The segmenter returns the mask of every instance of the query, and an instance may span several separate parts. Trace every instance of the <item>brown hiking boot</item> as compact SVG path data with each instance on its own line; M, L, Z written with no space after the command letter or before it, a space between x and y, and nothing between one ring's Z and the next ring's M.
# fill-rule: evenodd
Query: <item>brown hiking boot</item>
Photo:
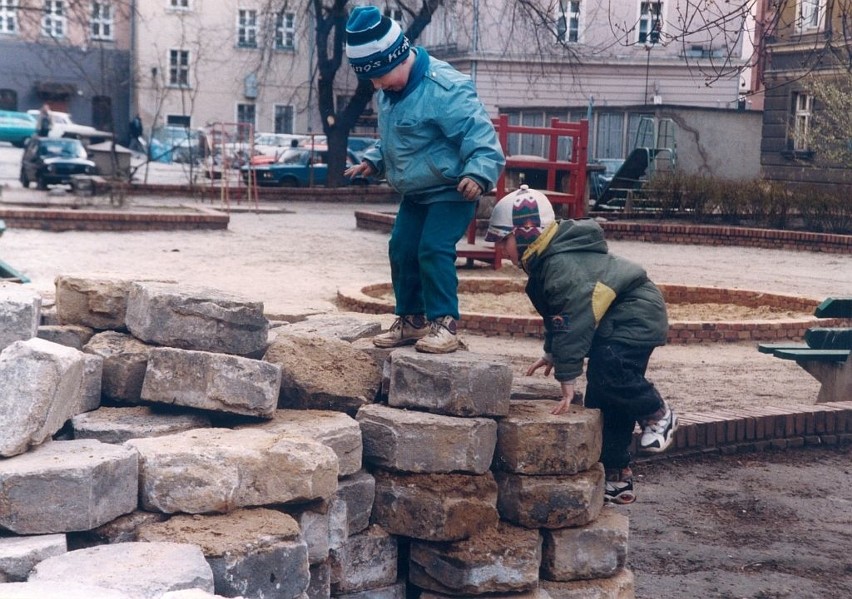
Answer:
M405 316L399 316L393 323L388 331L373 337L372 341L375 346L381 348L392 348L415 344L420 339L426 336L430 330L428 323L423 315L407 315Z
M451 353L455 351L459 348L460 344L457 332L457 324L455 320L452 316L443 316L431 322L430 330L426 336L416 342L415 349L420 352L437 354L442 353Z

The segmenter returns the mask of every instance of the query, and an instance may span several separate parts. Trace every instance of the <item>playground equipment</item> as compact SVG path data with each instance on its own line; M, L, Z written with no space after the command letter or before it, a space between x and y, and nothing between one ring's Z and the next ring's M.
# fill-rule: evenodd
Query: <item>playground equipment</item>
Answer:
M621 209L630 204L635 194L656 171L673 171L676 167L676 153L675 124L671 118L641 117L636 136L630 153L604 189L596 203L596 209Z

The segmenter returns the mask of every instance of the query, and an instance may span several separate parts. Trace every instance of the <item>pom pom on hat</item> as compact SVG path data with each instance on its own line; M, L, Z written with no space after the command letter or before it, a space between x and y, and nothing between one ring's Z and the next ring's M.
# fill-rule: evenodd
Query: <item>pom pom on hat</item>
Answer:
M534 242L549 225L555 221L555 215L552 205L544 194L538 191L531 189L526 185L522 185L519 189L505 196L498 201L493 208L485 238L486 242L498 242L508 235L514 233L519 250L527 247Z
M357 6L351 13L346 26L346 53L351 66L359 79L368 79L380 77L388 73L405 60L410 52L410 44L398 23L382 15L375 6Z

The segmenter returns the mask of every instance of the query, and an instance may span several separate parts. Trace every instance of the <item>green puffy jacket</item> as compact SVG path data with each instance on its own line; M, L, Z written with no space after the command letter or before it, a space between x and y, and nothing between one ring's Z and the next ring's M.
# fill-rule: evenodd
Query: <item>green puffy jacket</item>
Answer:
M574 379L583 372L583 361L594 342L619 342L634 346L653 347L665 344L668 330L666 308L661 292L647 277L646 271L640 266L626 259L610 254L600 226L590 218L553 223L523 255L523 264L529 276L526 291L534 306L544 319L545 335L544 351L552 357L556 379L561 381Z

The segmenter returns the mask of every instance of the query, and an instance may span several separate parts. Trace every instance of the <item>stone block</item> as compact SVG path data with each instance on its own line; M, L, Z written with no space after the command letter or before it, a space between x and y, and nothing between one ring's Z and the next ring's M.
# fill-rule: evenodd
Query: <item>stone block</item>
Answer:
M168 513L225 513L241 507L303 502L330 498L337 488L337 457L331 449L314 441L282 436L259 430L196 429L182 433L147 439L131 439L124 444L139 451L140 499L143 509Z
M581 527L542 531L543 541L542 564L541 577L547 580L563 582L584 579L608 578L616 575L625 567L628 550L629 521L627 516L618 513L613 508L602 511L595 520Z
M513 378L511 392L511 400L543 400L560 401L562 397L561 384L553 378L549 377L545 378L540 376L518 376Z
M220 291L204 289L190 289L162 283L137 283L132 284L127 299L126 325L132 334L147 343L191 350L214 352L256 357L263 353L267 344L268 321L264 316L262 302L249 301Z
M0 461L0 528L24 535L90 530L136 509L138 493L138 471L136 454L124 447L104 444L91 440L52 441L21 455Z
M286 408L341 411L353 417L359 408L374 401L381 382L381 372L369 356L353 348L351 344L333 339L280 334L270 345L263 359L282 368L281 388L278 407Z
M7 457L18 455L50 438L80 409L80 394L83 388L84 358L80 351L36 338L25 341L16 341L0 353L0 381L4 382L0 388L0 456Z
M328 446L336 453L339 463L339 473L341 477L357 473L362 467L362 444L361 431L357 421L345 413L328 410L302 410L280 409L275 411L271 419L262 423L236 426L236 428L256 428L279 434L293 434L309 438Z
M334 596L337 599L406 599L406 584L403 580L384 587L371 589L359 592L338 594Z
M38 327L37 333L37 337L55 343L76 349L81 350L94 334L93 328L77 325L43 325Z
M219 595L215 595L199 589L183 589L185 590L170 591L160 596L159 599L217 599L224 596ZM246 599L240 596L235 597L231 597L231 599Z
M522 400L511 402L508 416L499 421L494 463L495 469L527 475L571 475L588 469L599 460L602 446L602 420L600 411L572 406L567 413L556 416L549 412L556 403L549 401Z
M635 585L633 573L627 569L622 569L616 575L609 578L604 578L567 582L541 581L541 588L547 591L553 599L635 599Z
M14 537L0 537L0 583L24 582L35 565L46 558L67 552L66 538L64 534L45 535Z
M263 361L228 354L167 348L153 348L150 353L141 393L142 399L147 401L226 413L267 418L271 417L276 409L281 377L280 367Z
M30 581L26 582L5 584L2 587L2 599L52 599L56 598L67 599L138 599L123 592L113 589L66 581Z
M284 325L270 330L270 337L279 333L309 337L322 337L341 340L350 343L356 340L374 336L381 332L381 323L376 321L367 322L362 319L353 316L330 314L309 315L305 320Z
M508 593L488 594L487 599L552 599L551 595L546 591L540 588L529 591L518 593ZM458 596L449 595L428 591L424 591L419 595L418 599L456 599Z
M456 541L465 539L484 529L496 527L498 521L497 502L497 485L491 472L481 475L449 474L408 474L376 471L376 498L373 511L373 522L381 526L389 533L428 541Z
M588 470L571 476L530 476L501 472L494 473L498 486L498 509L501 517L514 524L528 528L559 528L581 526L592 521L599 515L604 503L604 468L599 462Z
M310 578L307 545L301 537L298 525L292 517L278 511L261 508L235 511L224 515L195 516L177 515L164 522L143 525L138 531L139 541L184 543L200 547L213 572L215 592L223 596L272 597L279 599L297 599L308 587Z
M331 567L327 560L320 563L311 565L310 570L310 574L311 578L309 586L306 592L308 599L330 599L331 595Z
M497 422L487 418L465 418L405 410L379 405L369 405L360 409L356 417L361 427L365 462L390 470L417 473L440 473L461 472L483 474L489 470L497 438Z
M209 428L211 424L210 418L206 415L198 412L166 410L145 406L133 407L102 407L94 411L73 417L71 423L74 439L94 439L105 443L120 444L133 438L158 437L200 428Z
M394 351L390 358L390 373L388 393L388 404L394 407L419 409L438 414L473 417L482 416L503 416L508 415L512 376L509 360L467 352L456 352L448 354L424 354L406 348Z
M103 371L103 360L100 356L84 353L82 353L83 363L83 370L81 382L81 387L78 397L78 405L72 411L73 414L80 414L96 410L101 404L102 375Z
M341 527L345 533L344 538L361 532L369 526L374 502L376 485L374 476L364 471L339 479L337 491L329 502L329 511L333 514L346 514L340 518Z
M138 541L138 529L146 524L151 523L163 522L168 518L167 514L137 510L119 517L105 524L86 531L68 534L68 544L71 549L79 549L98 545Z
M333 595L366 591L387 586L396 582L398 550L396 538L388 534L378 526L373 525L363 532L349 537L338 547L330 551L329 563L331 568L331 590Z
M330 527L330 511L326 502L319 505L312 504L308 507L302 506L283 506L283 510L295 519L300 529L302 538L307 543L309 564L314 565L327 561L329 553Z
M25 341L36 336L40 320L41 298L33 289L17 284L0 282L0 352L16 341Z
M45 560L36 565L30 577L30 581L74 582L115 589L135 599L158 599L164 592L195 588L214 593L213 573L200 548L194 545L166 542L132 542L92 547L68 552Z
M497 527L485 530L466 540L448 543L433 543L415 540L411 542L409 564L409 581L420 588L444 594L469 596L490 593L526 592L537 588L541 558L541 539L538 531L520 528L501 522Z
M55 280L56 298L56 312L61 323L66 324L86 326L97 330L105 330L109 329L124 330L127 304L127 298L132 280L104 275L69 274L57 276Z
M102 393L104 397L116 402L134 405L141 403L141 392L150 353L153 348L128 334L112 331L104 331L93 336L83 349L85 353L100 356L103 360Z

